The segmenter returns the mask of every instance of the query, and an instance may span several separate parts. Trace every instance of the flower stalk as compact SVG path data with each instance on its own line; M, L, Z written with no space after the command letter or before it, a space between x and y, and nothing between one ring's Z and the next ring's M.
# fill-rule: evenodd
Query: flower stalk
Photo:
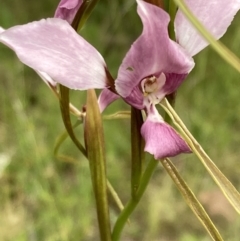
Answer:
M168 29L169 27L169 37L173 40L175 40L175 34L174 25L174 21L177 10L177 6L174 1L175 0L169 0L169 5L168 12L170 16L170 21Z
M77 31L79 31L83 26L87 20L91 13L98 1L99 0L84 0L72 23L73 28Z
M140 183L138 190L135 195L133 199L132 197L129 202L128 202L119 216L117 220L113 229L112 236L112 241L119 241L121 236L122 231L126 223L130 216L137 206L143 195L155 170L158 164L158 160L157 162L153 157L149 162L145 170Z
M142 167L144 159L144 150L143 152L144 146L144 141L142 137L140 132L143 122L142 114L140 110L138 110L133 107L131 109L131 165L132 163L131 170L131 188L132 198L135 198L138 189L142 174Z
M104 138L102 121L101 116L98 105L95 90L87 90L87 103L86 107L87 109L85 123L85 141L91 174L92 183L95 196L97 212L100 235L102 241L111 241L110 217L109 216L107 190L107 181L106 166L105 153Z
M72 127L70 115L69 106L70 101L69 100L69 90L67 87L60 85L60 99L59 99L61 111L63 121L66 129L70 137L74 143L84 156L86 156L86 150L78 140L75 135Z

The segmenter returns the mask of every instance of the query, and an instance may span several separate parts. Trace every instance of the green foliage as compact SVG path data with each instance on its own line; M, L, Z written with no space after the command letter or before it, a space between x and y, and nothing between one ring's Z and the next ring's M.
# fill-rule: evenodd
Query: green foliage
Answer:
M33 71L21 64L11 51L1 45L0 50L0 157L0 225L1 240L7 241L38 240L52 241L57 240L80 240L89 241L97 239L97 225L90 174L87 161L72 144L69 139L65 141L60 152L74 158L70 160L59 160L53 157L54 142L64 129L57 99ZM236 186L240 190L240 171L239 158L240 130L239 74L222 60L215 52L208 48L200 53L196 58L196 66L177 93L176 110L192 133L224 173ZM131 224L126 226L122 240L157 240L184 240L195 241L210 240L187 206L163 168L159 166L144 196L131 219ZM116 1L102 0L97 6L81 33L92 44L103 54L112 74L116 77L118 67L126 52L141 31L141 24L135 11L134 1ZM226 203L223 195L219 194L216 186L194 155L183 155L175 158L174 162L187 182L203 203L219 229L225 240L238 241L240 234L240 220ZM130 122L125 120L104 120L106 143L108 177L125 204L131 194L130 177ZM6 28L53 15L59 1L47 0L38 1L16 0L4 1L0 0L0 25ZM236 55L240 56L239 46L240 38L239 24L240 18L239 13L222 40ZM80 109L85 103L85 92L71 91L71 101ZM120 99L106 110L106 114L119 110L130 110ZM114 205L111 205L111 215L113 222L118 212ZM82 126L78 126L77 133L79 137L83 136ZM9 164L3 167L5 161L3 154L9 157Z

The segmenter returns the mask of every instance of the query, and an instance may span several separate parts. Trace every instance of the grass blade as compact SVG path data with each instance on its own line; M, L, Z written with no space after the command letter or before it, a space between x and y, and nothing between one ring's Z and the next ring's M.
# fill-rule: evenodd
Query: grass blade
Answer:
M235 210L240 214L240 195L239 193L233 185L227 178L218 168L213 162L203 149L201 146L192 135L181 120L180 118L174 110L169 103L165 97L161 103L161 105L164 109L169 115L173 121L174 125L180 130L185 140L191 148L193 152L197 155L199 159L207 170L228 200Z
M214 241L223 241L223 240L220 234L201 204L195 196L194 194L188 186L186 182L184 181L171 161L172 160L165 158L167 159L160 160L160 161L167 172L172 179L182 195L188 205L207 231L211 237Z

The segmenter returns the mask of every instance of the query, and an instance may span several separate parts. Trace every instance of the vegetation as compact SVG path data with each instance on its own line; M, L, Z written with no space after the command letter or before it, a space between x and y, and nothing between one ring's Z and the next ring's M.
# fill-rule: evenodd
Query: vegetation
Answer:
M87 161L67 139L61 147L60 153L70 158L54 157L53 152L57 137L64 132L58 101L48 88L31 69L22 65L14 54L4 46L0 45L0 178L0 228L1 240L8 241L38 240L51 241L55 240L88 241L97 240L98 230L89 170ZM212 49L207 48L195 57L196 66L178 91L176 106L176 110L192 133L227 177L240 191L240 167L239 163L240 149L240 106L239 102L240 90L239 74L222 60ZM144 196L125 229L122 240L126 241L130 240L143 241L148 240L197 241L210 239L188 207L163 168L160 164ZM81 34L103 54L112 74L116 77L118 67L128 48L141 32L141 23L136 13L134 1L115 1L101 0L83 29ZM200 163L193 154L174 157L174 162L187 182L202 202L226 240L238 241L240 234L240 220ZM107 155L108 178L125 204L130 194L130 129L129 120L104 120ZM5 28L52 16L57 5L58 0L26 1L28 0L2 1L0 11L0 26ZM239 23L240 17L239 13L221 41L240 57L239 43L240 39ZM71 91L72 102L81 109L85 103L85 92ZM128 110L129 106L119 99L106 110L105 114L113 113L117 110ZM115 221L118 210L113 202L111 202L111 219ZM82 125L77 128L78 136L83 136Z

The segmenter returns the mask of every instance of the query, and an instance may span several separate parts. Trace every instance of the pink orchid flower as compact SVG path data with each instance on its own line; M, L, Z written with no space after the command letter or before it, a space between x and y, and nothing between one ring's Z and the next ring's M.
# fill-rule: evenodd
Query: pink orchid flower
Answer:
M141 0L137 0L138 12L143 24L143 31L141 35L133 44L120 66L115 84L115 89L109 87L109 76L105 61L96 49L74 31L66 21L56 18L39 21L20 26L16 26L0 33L0 42L13 49L22 62L40 73L45 73L56 82L73 89L84 90L93 88L104 89L99 99L100 109L102 110L113 101L121 96L126 102L135 107L146 112L147 118L142 127L141 132L146 142L145 151L153 154L156 159L191 151L188 146L172 127L165 123L155 107L165 96L176 90L194 66L193 56L203 49L208 44L186 19L179 10L176 16L175 24L177 43L169 39L168 32L169 15L163 10ZM187 4L205 26L216 38L220 38L225 32L240 7L240 0L220 0L216 1L206 0L199 1L195 0L186 0ZM66 7L67 1L61 1L60 5ZM74 17L69 12L69 22ZM75 10L73 6L70 12ZM66 16L62 12L60 16Z
M177 12L175 20L175 30L177 43L169 39L168 32L169 15L161 9L151 4L138 0L138 12L143 24L143 31L141 36L135 41L126 55L119 69L117 78L115 82L116 90L124 99L128 103L136 108L146 110L147 118L141 129L141 133L145 140L145 151L153 154L156 159L173 156L182 153L190 151L183 139L178 135L172 127L165 123L163 119L159 114L155 106L167 95L173 93L179 86L194 66L193 56L199 52L209 44L204 39L185 17L181 11ZM226 2L224 0L218 1L211 1L185 0L186 4L208 30L218 39L225 33L233 18L240 7L240 0L234 0ZM101 109L103 109L117 97L106 88L101 94L99 100Z

